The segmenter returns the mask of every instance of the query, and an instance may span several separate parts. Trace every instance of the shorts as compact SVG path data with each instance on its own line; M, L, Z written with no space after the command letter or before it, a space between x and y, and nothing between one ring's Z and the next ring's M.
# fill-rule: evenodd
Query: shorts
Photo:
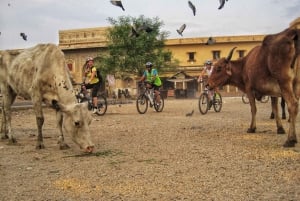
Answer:
M86 89L92 89L91 97L92 96L93 97L97 97L99 89L100 89L101 83L99 82L92 84L87 84L85 85Z

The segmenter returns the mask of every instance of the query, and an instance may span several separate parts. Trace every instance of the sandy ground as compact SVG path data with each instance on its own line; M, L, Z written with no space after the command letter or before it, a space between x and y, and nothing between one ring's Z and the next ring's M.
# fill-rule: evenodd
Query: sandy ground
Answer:
M283 148L282 145L286 139L286 135L277 135L274 120L269 120L270 110L270 104L258 103L257 128L257 133L253 134L246 133L250 119L250 106L242 103L241 98L228 97L223 99L223 107L221 112L217 113L211 110L205 115L200 114L197 104L197 99L180 100L166 99L164 111L160 113L155 112L151 109L144 115L138 114L134 102L131 104L109 105L106 116L94 116L91 128L96 149L93 155L86 155L71 141L70 136L66 136L66 142L72 147L68 150L59 150L57 143L58 130L56 128L54 111L45 109L44 142L46 148L42 150L35 150L36 134L35 116L31 109L14 111L12 119L14 131L19 144L14 146L7 145L7 141L0 141L0 200L13 201L21 200L52 201L111 200L117 201L164 200L256 200L300 200L300 147L298 143L295 148ZM185 114L195 109L194 115L188 118ZM288 123L284 119L284 128L288 131ZM297 124L298 134L300 131L299 124Z

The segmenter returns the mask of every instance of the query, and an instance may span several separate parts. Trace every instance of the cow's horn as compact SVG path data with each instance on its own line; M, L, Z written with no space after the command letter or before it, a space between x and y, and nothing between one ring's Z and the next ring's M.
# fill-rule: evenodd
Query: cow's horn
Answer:
M233 47L235 48L232 48L230 52L229 53L229 54L226 59L226 61L230 61L232 57L233 53L233 51L238 47Z

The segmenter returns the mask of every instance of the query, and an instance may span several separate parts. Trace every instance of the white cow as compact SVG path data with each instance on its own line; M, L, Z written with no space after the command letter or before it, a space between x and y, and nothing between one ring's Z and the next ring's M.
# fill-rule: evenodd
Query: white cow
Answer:
M72 136L72 140L87 152L92 152L94 146L91 141L89 126L91 122L91 117L86 104L81 104L77 103L70 77L65 61L63 52L54 44L40 44L30 48L18 51L8 50L0 52L0 89L3 95L2 106L2 123L0 133L2 139L8 138L10 143L16 143L11 127L11 106L17 95L32 100L34 110L36 114L36 118L38 131L37 143L36 148L40 149L44 148L42 132L42 128L44 121L44 117L42 109L42 102L56 109L57 113L57 122L60 133L59 142L61 150L69 147L64 141L63 133L67 133Z

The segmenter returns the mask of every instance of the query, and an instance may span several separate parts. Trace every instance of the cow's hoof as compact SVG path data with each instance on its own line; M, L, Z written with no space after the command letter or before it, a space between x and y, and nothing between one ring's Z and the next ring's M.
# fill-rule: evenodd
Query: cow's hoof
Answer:
M255 127L254 129L252 128L248 128L247 133L255 133L255 129L256 131Z
M66 150L70 148L69 145L68 145L64 143L62 144L60 144L60 150Z
M15 138L11 138L10 140L9 138L8 145L13 145L17 144L17 140Z
M287 140L283 145L283 147L295 147L295 145L297 142L297 140L293 140L289 141Z
M285 129L284 131L283 127L279 127L277 130L277 134L285 134Z
M44 149L45 149L45 148L44 144L37 144L36 147L37 150Z
M271 113L270 118L270 119L274 119L275 118L273 113Z
M4 134L5 135L1 135L1 139L4 140L8 139L9 138L8 135Z

